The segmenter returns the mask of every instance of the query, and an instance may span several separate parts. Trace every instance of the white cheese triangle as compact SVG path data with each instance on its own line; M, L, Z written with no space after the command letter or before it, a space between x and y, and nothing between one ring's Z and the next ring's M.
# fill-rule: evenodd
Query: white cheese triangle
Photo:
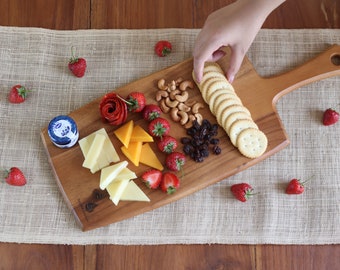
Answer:
M129 179L117 179L117 180L110 183L106 188L110 196L110 198L115 205L119 205L118 204L122 195L124 191L128 185L130 181Z
M150 202L150 200L147 196L138 186L134 181L129 181L129 182L123 193L120 198L120 200L125 201L143 201Z
M112 182L116 179L119 173L126 167L127 167L128 163L127 161L123 161L107 167L106 167L101 170L100 183L99 187L103 190Z

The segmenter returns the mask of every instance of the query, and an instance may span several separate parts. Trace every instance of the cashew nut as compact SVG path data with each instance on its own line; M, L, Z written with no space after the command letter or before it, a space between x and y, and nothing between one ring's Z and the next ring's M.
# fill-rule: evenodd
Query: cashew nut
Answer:
M178 89L174 89L176 90L171 91L169 95L171 100L175 100L176 99L176 95L180 94L182 92Z
M178 122L179 122L181 118L180 117L178 114L178 110L179 112L178 108L172 108L170 112L170 115L173 121Z
M201 114L197 113L195 114L194 115L197 121L201 126L203 119L203 118Z
M194 114L198 113L198 110L205 107L204 106L202 103L196 102L198 103L195 103L192 107L192 111Z
M187 91L182 91L182 92L181 94L177 94L175 97L176 100L180 102L184 102L188 99L189 95Z
M189 118L188 114L186 112L182 111L178 111L177 115L178 114L181 118L180 123L182 125L184 125L188 122Z
M158 101L158 102L163 98L169 97L167 96L169 95L167 91L161 90L160 90L156 92L156 101Z
M182 111L189 112L191 109L192 108L188 106L184 103L179 103L177 107L178 109Z
M165 79L160 79L157 84L159 90L167 90L168 87L165 85Z
M189 118L188 121L185 125L185 128L190 128L191 127L194 120L196 120L195 116L191 114L190 116L189 114Z
M185 105L189 106L189 107L193 106L196 102L196 100L187 100L185 103Z
M181 77L177 78L175 82L176 82L176 86L180 86L178 85L184 80L182 79L184 78Z
M172 80L170 84L168 84L168 91L173 91L177 89L176 83L173 79L173 82Z
M165 103L165 101L163 98L160 102L160 106L161 110L165 113L167 113L171 110L170 109Z
M193 81L188 80L184 80L186 81L181 82L179 86L179 89L182 91L186 90L188 88L193 89L194 85L193 86Z
M168 107L173 108L177 106L179 102L177 100L173 100L173 101L168 97L166 97L165 102L165 103Z

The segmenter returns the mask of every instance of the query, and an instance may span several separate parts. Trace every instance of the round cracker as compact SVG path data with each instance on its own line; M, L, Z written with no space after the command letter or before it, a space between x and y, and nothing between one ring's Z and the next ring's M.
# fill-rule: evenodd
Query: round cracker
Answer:
M212 108L212 112L215 114L217 114L217 110L220 106L220 105L223 101L224 106L227 107L233 105L242 105L242 104L241 100L234 94L225 92L216 97L216 98L213 102L209 102L209 106L211 103Z
M227 118L231 113L238 112L243 112L247 113L251 118L251 115L248 109L245 107L241 105L235 104L236 105L232 105L225 108L222 108L218 107L216 113L216 118L219 119L218 122L222 120L222 118ZM220 124L228 134L228 129L226 126L225 127L222 121Z
M234 146L238 147L237 142L238 135L239 135L241 131L245 129L252 128L258 129L258 127L254 121L253 120L245 119L238 119L240 120L236 120L231 126L228 134L231 141Z
M246 112L242 111L236 111L231 113L224 118L225 119L222 123L222 127L223 125L226 129L227 133L229 133L230 128L233 122L235 122L237 120L243 119L247 119L252 120L251 116Z
M226 80L227 79L211 78L207 80L202 86L201 92L204 99L207 103L209 95L218 89L228 88L229 84Z
M249 158L255 158L259 157L266 151L268 144L268 140L266 136L261 130L253 128L249 128L241 131L238 136L237 141L238 148L241 153L245 156Z
M224 73L222 69L218 63L214 62L206 62L204 68L203 73L211 71L215 71L220 73L223 74L224 74Z
M204 73L202 79L201 83L202 82L203 83L207 80L211 78L215 78L226 79L226 77L222 74L218 72L214 71L211 71Z

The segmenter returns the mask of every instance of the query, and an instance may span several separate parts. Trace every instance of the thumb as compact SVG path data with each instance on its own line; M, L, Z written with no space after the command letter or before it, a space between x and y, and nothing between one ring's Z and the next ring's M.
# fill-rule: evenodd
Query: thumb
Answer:
M226 72L226 76L227 76L229 82L231 83L233 82L237 72L238 72L242 63L243 59L245 55L245 51L234 48L231 52L229 67Z

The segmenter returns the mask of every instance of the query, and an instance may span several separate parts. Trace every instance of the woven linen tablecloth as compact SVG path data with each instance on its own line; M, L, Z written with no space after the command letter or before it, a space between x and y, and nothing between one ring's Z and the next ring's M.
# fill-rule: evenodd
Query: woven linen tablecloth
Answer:
M13 187L2 181L0 185L0 242L73 244L162 244L181 243L185 244L206 243L245 244L329 244L340 243L339 201L340 187L340 124L328 127L321 124L322 111L330 106L340 110L340 76L314 83L294 91L279 100L277 108L291 142L289 146L255 166L178 201L155 210L105 227L86 232L82 232L63 199L55 180L40 137L40 132L54 116L70 112L116 88L191 57L194 42L199 30L185 29L141 30L96 30L56 31L43 29L0 27L0 168L8 168L14 166L21 167L29 181L24 187ZM261 30L247 55L260 75L269 76L290 70L326 49L332 44L340 44L340 30L318 30ZM77 53L88 60L88 68L85 77L80 79L71 75L67 67L72 45L76 48ZM245 204L234 199L230 191L230 185L239 182L249 182L259 193ZM8 104L7 97L10 87L19 83L33 90L25 103L18 105ZM295 196L285 194L284 189L289 180L296 177L304 180L313 177L308 183L304 194ZM163 38L173 42L173 53L164 58L157 57L153 51L154 44Z

